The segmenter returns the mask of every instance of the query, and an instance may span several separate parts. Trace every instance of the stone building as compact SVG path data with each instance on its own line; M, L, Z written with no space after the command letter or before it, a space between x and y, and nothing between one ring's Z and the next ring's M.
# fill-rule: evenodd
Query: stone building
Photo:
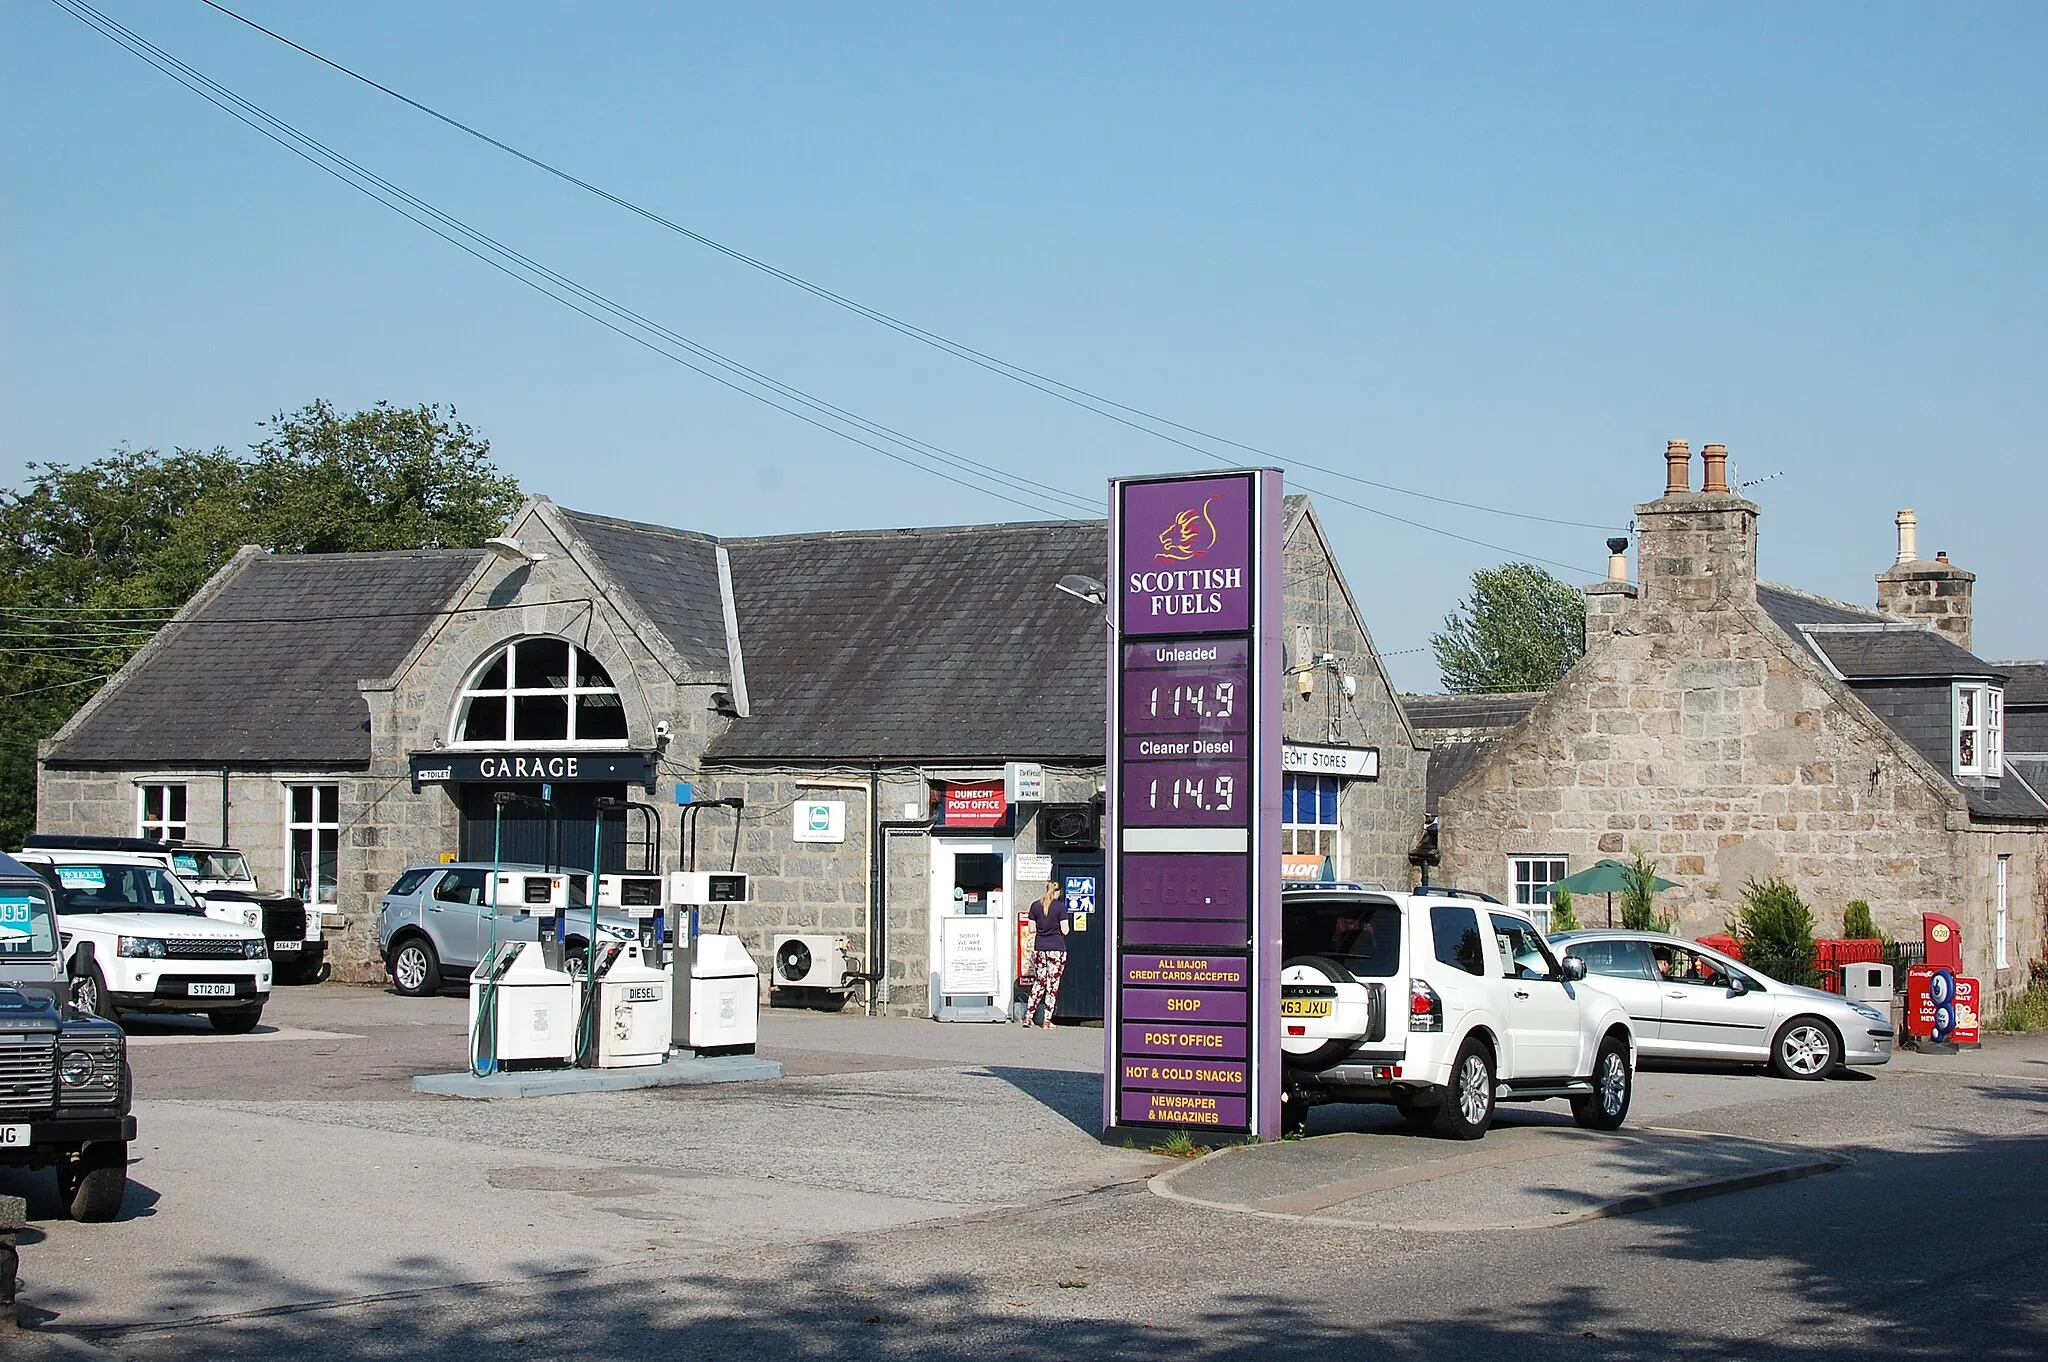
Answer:
M1100 873L1106 634L1100 611L1053 588L1062 575L1103 573L1107 530L1096 521L730 539L574 512L540 498L522 507L494 549L284 557L245 548L46 745L39 766L39 830L232 841L265 884L304 890L323 909L340 978L378 978L374 924L377 899L405 867L453 857L621 870L738 867L754 875L755 899L730 922L766 962L773 935L799 930L843 937L854 962L880 977L875 1007L918 1014L942 1008L940 929L957 912L1006 916L1055 873L1079 890ZM1425 755L1397 701L1311 505L1298 496L1286 501L1284 610L1291 658L1283 711L1291 765L1310 748L1337 749L1352 777L1290 774L1283 792L1289 846L1343 876L1399 884L1423 804ZM1011 765L1043 776L1039 799L1010 804L1002 780ZM1075 1010L1089 1006L1086 979L1071 985ZM989 1009L1009 1003L1007 969ZM501 809L501 791L529 801Z
M1636 508L1638 581L1612 580L1590 587L1586 656L1544 696L1515 698L1460 728L1442 700L1416 705L1423 733L1458 738L1457 778L1435 788L1440 879L1547 903L1548 884L1601 858L1645 852L1678 887L1659 898L1687 935L1720 930L1751 881L1782 875L1800 890L1826 933L1850 900L1867 900L1881 930L1917 939L1921 911L1944 911L1963 923L1966 961L1995 1000L2026 986L2027 962L2043 954L2042 924L2048 891L2048 809L2040 759L2007 752L2006 687L2028 700L2027 716L2041 703L2041 664L1990 664L1971 653L1970 576L1945 560L1919 560L1910 512L1901 514L1899 560L1878 576L1878 610L1868 610L1757 580L1759 508L1726 486L1726 449L1706 446L1704 486L1692 491L1688 445L1671 443L1664 496ZM2048 750L2035 726L2027 742Z

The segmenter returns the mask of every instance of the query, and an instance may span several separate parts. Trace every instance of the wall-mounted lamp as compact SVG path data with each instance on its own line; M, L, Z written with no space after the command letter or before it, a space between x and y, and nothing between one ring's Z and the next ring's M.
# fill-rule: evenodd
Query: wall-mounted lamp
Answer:
M1107 607L1107 588L1103 582L1082 574L1066 574L1055 585L1055 589L1099 608Z
M485 541L484 546L498 556L516 564L527 565L541 562L547 557L545 553L527 548L514 536L494 536Z

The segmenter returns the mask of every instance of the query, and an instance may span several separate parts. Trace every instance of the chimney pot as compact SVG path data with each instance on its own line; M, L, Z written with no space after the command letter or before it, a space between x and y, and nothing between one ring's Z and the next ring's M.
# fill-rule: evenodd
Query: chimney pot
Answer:
M1896 514L1895 523L1897 527L1897 556L1895 561L1902 564L1917 561L1917 516L1913 509L1902 509Z
M1606 542L1610 554L1607 575L1607 580L1613 582L1625 582L1627 578L1627 564L1626 553L1629 541L1625 536L1609 538Z
M1689 442L1684 440L1669 440L1665 456L1667 463L1667 479L1666 496L1690 494L1690 465L1691 455Z
M1702 456L1704 469L1702 492L1726 494L1730 491L1726 478L1727 451L1725 445L1713 443L1703 446Z
M1937 551L1936 561L1943 564L1949 564L1949 557L1945 550Z

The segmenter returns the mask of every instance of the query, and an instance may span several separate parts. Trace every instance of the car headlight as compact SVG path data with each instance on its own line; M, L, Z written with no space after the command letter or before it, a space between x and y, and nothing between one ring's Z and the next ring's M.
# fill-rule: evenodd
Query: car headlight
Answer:
M251 907L243 910L243 924L247 926L259 926L261 919L261 912L259 908Z
M251 959L262 958L267 954L267 945L264 939L259 938L242 942L244 956Z
M91 1082L95 1074L96 1065L92 1054L80 1051L65 1055L60 1068L60 1076L65 1086L74 1088L83 1086Z
M123 957L164 959L167 954L167 944L164 939L156 938L122 936L117 939L117 955Z
M1869 1005L1859 1002L1852 1002L1850 1005L1854 1011L1867 1020L1883 1023L1888 1023L1890 1019L1886 1014Z

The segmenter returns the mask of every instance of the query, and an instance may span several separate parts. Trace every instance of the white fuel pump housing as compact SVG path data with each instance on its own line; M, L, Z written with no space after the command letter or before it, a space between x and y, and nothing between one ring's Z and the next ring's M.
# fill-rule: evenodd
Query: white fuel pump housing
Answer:
M699 1052L752 1053L757 1043L760 970L737 937L726 935L699 935L691 945L678 949L674 955L678 1001L677 1020L686 1026L677 1046Z
M470 1035L475 1036L479 1009L487 988L492 994L495 1024L490 1033L491 1055L498 1063L567 1064L574 1059L580 1006L578 983L564 970L550 967L538 942L505 941L472 972L468 1011Z
M601 1069L660 1064L671 1047L672 1021L668 971L649 966L638 943L624 943L600 960L598 981L597 1064Z

